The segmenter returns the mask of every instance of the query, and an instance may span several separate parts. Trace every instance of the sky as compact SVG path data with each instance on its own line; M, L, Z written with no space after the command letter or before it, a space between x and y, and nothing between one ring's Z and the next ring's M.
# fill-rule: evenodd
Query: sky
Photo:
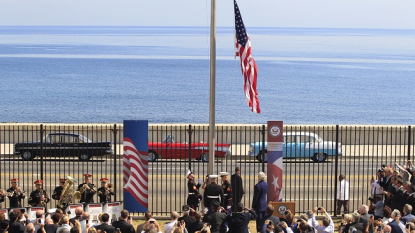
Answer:
M210 26L210 12L211 0L73 0L0 0L0 26L125 26ZM334 28L376 28L399 29L415 29L415 0L409 0L237 0L246 27L311 27ZM216 0L216 25L233 27L233 0Z

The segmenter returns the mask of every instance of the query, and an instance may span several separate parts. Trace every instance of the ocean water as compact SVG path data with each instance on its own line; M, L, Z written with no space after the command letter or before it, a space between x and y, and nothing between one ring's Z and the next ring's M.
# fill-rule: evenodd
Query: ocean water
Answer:
M0 27L0 122L118 123L126 119L147 119L151 123L209 123L209 28L201 27ZM415 124L415 30L291 28L247 28L252 42L252 51L258 67L258 95L262 114L252 113L245 102L239 60L234 57L233 38L233 28L217 28L216 108L216 123L264 123L268 120L282 120L287 124Z

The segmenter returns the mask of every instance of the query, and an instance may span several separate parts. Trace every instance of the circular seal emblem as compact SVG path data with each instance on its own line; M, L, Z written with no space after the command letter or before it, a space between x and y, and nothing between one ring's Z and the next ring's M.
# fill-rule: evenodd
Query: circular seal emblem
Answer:
M272 126L269 130L271 136L276 137L278 137L281 133L281 129L277 126Z
M286 205L280 205L277 210L277 211L280 215L284 215L286 210L288 209Z

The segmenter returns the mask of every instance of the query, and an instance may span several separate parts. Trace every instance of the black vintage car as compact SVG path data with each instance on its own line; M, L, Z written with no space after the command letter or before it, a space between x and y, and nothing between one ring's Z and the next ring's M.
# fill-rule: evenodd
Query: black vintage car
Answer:
M111 142L93 142L84 136L80 134L70 133L50 133L43 137L43 156L60 157L78 157L80 161L85 161L90 160L92 156L102 156L112 154L112 147ZM19 143L15 144L14 149L14 153L21 156L24 161L32 160L41 153L41 141L31 142Z

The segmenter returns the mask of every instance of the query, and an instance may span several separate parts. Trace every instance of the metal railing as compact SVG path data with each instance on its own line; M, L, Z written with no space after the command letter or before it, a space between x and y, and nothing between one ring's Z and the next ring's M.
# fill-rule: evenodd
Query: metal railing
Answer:
M316 134L325 141L335 142L333 155L328 155L325 162L315 162L309 158L314 156L312 150L304 150L305 146L315 145L319 149L328 150L315 142L296 142L297 149L288 149L289 143L284 144L288 157L302 154L301 158L284 158L283 201L296 201L295 212L303 212L317 206L322 206L334 214L336 209L335 200L339 175L343 173L350 184L349 210L354 210L364 203L368 203L367 199L370 195L369 180L376 175L376 171L382 165L404 164L408 160L413 160L415 140L413 126L341 126L337 125L319 126L295 126L285 125L284 133L299 134L298 139L309 133ZM33 180L43 179L46 192L51 196L54 188L59 185L59 178L71 176L78 180L78 184L83 182L83 174L88 173L93 174L93 183L100 187L99 179L104 177L109 178L109 182L114 184L117 201L123 201L123 176L122 172L123 138L123 128L121 124L80 125L68 124L0 124L0 153L1 157L0 168L0 188L7 189L10 185L10 179L19 177L20 185L26 192L27 197L34 188ZM203 150L192 148L196 143L208 141L208 125L164 125L149 124L149 142L160 142L169 135L175 140L177 147L163 145L157 161L149 162L149 210L158 215L165 215L174 210L180 210L187 198L187 181L185 174L189 168L203 181L208 169L208 163L203 161ZM214 166L216 172L226 171L232 174L235 167L240 167L245 191L244 204L250 206L252 201L254 186L257 182L257 174L261 171L266 172L266 161L259 162L256 157L247 155L252 143L262 142L260 157L265 150L266 134L266 125L216 125L216 143L229 143L232 156L216 158ZM44 137L52 133L81 134L95 143L101 141L111 142L113 153L100 156L92 156L88 161L81 161L79 151L83 150L79 144L62 141L51 150L44 147L49 141ZM36 151L36 156L28 161L23 160L22 153L14 155L16 143L39 141L43 149ZM74 147L79 152L62 153L69 147ZM98 153L100 147L88 148L94 153ZM48 203L49 208L55 207L56 201ZM22 204L28 206L26 199Z

